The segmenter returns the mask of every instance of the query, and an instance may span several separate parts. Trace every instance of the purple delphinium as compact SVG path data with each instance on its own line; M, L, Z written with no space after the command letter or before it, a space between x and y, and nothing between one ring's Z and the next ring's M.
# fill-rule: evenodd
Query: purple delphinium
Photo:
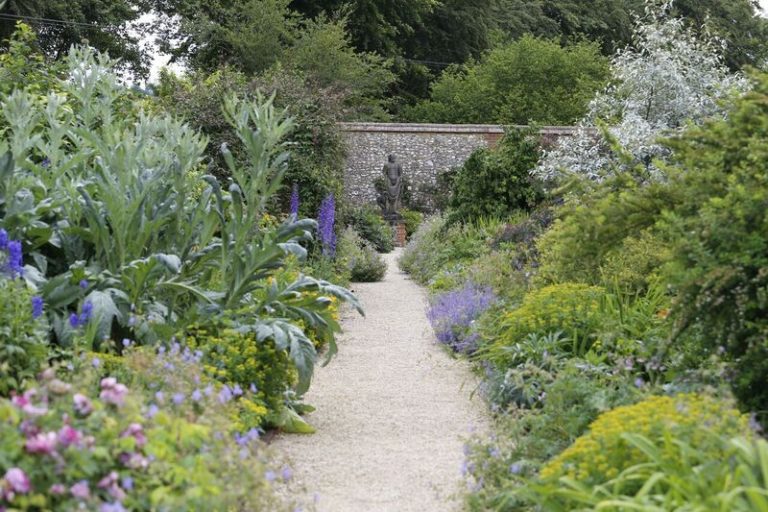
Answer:
M88 323L88 321L92 318L93 310L93 304L89 301L87 301L83 304L80 315L79 320L80 325L84 325Z
M9 240L7 231L4 229L0 229L0 250L6 250L8 247Z
M44 301L42 297L38 296L35 296L31 298L32 315L35 320L43 315L44 307Z
M331 258L335 256L336 244L336 237L334 228L335 220L335 201L334 196L331 192L321 203L318 215L318 233L320 241L322 245L322 252L324 256Z
M474 352L477 348L478 333L474 330L473 323L479 316L496 302L497 298L494 292L488 287L479 287L473 283L467 282L464 287L437 296L431 303L427 312L427 316L439 342L448 346L457 352L468 354Z
M8 270L12 277L19 276L23 274L22 253L22 246L20 241L9 241L7 247L8 256L7 265Z
M290 200L290 213L294 219L298 219L299 203L299 189L298 185L295 181L292 186L292 190Z

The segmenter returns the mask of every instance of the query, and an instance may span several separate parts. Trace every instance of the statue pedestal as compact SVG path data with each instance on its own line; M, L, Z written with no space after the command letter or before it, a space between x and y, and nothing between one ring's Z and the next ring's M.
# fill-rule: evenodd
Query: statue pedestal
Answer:
M394 224L395 236L395 247L405 247L406 243L406 231L404 222L400 221Z

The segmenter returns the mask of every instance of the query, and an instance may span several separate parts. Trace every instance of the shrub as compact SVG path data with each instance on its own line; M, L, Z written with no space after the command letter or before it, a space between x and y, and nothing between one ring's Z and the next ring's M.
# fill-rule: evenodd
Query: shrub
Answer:
M28 381L32 381L47 362L49 355L48 335L49 327L43 315L43 301L41 297L34 295L24 280L18 277L12 278L3 276L0 269L0 396L6 396L10 390L23 388ZM8 261L0 256L0 267L5 266L7 272L14 272L17 270L8 270ZM5 237L7 250L7 236L4 230L0 229L0 238ZM0 243L0 253L4 252Z
M768 151L768 73L753 77L754 90L736 103L725 120L715 121L671 143L676 152L674 171L670 186L681 197L664 217L661 223L665 233L672 241L672 260L664 274L679 292L672 313L680 333L690 328L700 328L706 335L702 342L712 351L722 346L737 372L732 387L743 405L752 410L763 411L768 410L768 388L764 384L768 376L768 343L768 301L765 296L768 285L768 221L764 213L768 192L766 155Z
M481 149L474 152L458 171L453 179L452 195L450 203L449 223L460 221L470 221L485 217L504 218L519 210L528 211L534 208L543 197L539 186L530 173L538 161L541 152L537 138L532 132L515 129L507 132L497 148L489 149Z
M703 451L689 441L676 439L673 446L667 440L655 441L644 436L626 435L626 440L634 448L644 453L646 461L629 467L615 478L605 484L587 488L573 481L562 480L555 485L533 485L524 491L537 504L551 506L558 502L580 509L615 511L626 510L723 510L743 512L766 511L765 490L768 485L768 442L762 439L721 437L713 441L713 450ZM644 485L641 492L626 492L640 484Z
M544 334L562 332L571 343L562 347L563 351L576 356L585 354L593 344L592 336L598 328L600 301L605 293L602 288L573 283L567 283L560 285L553 285L528 293L519 307L504 314L499 321L498 329L492 338L492 342L482 355L502 367L508 359L509 347L513 346L531 334Z
M351 210L348 215L347 222L365 240L371 244L376 251L383 253L390 253L394 248L394 231L388 223L384 221L376 207L370 206L363 206Z
M507 411L498 418L498 433L488 437L477 435L465 450L467 472L473 483L467 501L469 510L529 510L530 502L519 494L520 486L534 476L542 465L574 442L600 414L614 407L634 403L642 392L612 369L582 360L558 361L550 353L538 365L531 363L509 371L514 372L505 379L509 386L504 395L485 395L490 398L504 399L491 404L493 411ZM484 394L494 389L481 388ZM483 385L493 384L493 380L487 380Z
M142 362L145 376L155 382L152 400L143 399L141 387L130 389L113 377L97 380L95 371L80 367L76 383L70 384L57 378L52 370L46 371L40 384L8 400L0 399L0 445L3 455L0 465L0 507L16 510L73 510L79 508L93 510L198 510L202 509L271 510L288 508L274 495L267 473L279 471L265 463L265 452L255 432L236 438L228 425L231 406L219 391L193 382L201 377L199 365L177 354Z
M399 212L402 217L405 227L407 240L408 238L409 240L416 231L424 219L424 214L418 211L406 209Z
M678 460L681 456L678 440L690 443L705 457L722 462L722 446L717 437L749 436L751 432L748 423L748 417L741 414L729 404L705 395L683 394L672 397L666 396L655 396L633 405L619 407L602 415L591 425L588 433L578 439L567 449L541 469L540 478L545 481L553 481L565 477L589 485L597 485L607 482L629 467L648 461L649 454L635 443L627 442L635 436L642 436L655 443L665 452L661 456L666 460ZM644 482L630 482L628 487L620 491L627 492L639 489Z
M344 253L340 255L350 274L352 281L359 282L374 282L382 280L387 270L387 265L379 253L376 252L370 244L359 236L352 226L348 226L342 235L342 245L344 249Z
M431 217L425 221L404 250L399 261L400 267L421 284L427 284L436 279L441 271L452 271L458 267L466 267L476 258L490 251L490 242L502 225L498 219L480 219L471 223L454 225L447 228L442 217Z
M290 430L291 425L279 423L284 416L287 394L296 382L296 372L286 352L276 348L272 340L258 340L255 333L242 333L222 325L216 326L210 324L203 327L188 329L184 342L193 350L200 351L205 370L210 377L231 388L251 391L250 395L239 402L244 417L240 420L245 430L255 427L275 427Z
M427 316L439 342L447 346L456 352L470 354L476 350L479 335L474 326L475 322L482 313L492 306L496 300L496 296L490 288L479 287L468 281L463 288L451 291L437 296L432 299L427 312Z
M531 121L548 124L571 124L583 115L591 98L608 77L608 61L600 55L598 44L585 42L563 47L557 42L541 39L528 35L508 44L497 47L486 54L481 61L466 68L450 67L432 86L430 98L405 111L405 115L408 119L420 122L527 124Z

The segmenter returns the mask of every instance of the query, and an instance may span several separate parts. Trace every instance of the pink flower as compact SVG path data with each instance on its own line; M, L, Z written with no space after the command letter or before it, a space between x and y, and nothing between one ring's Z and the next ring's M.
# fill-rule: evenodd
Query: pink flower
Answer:
M71 385L62 381L58 379L52 379L47 388L53 393L58 395L62 395L66 394L70 392L72 387Z
M90 414L93 409L91 401L87 397L83 395L78 393L78 394L73 395L73 400L74 408L75 412L82 416L86 416Z
M82 435L79 431L68 425L64 425L60 430L58 434L58 442L63 446L80 445L83 439Z
M24 494L30 491L31 487L29 479L23 470L15 467L9 469L5 474L4 479L7 483L12 491L16 493Z
M124 453L119 456L119 460L127 467L131 469L146 469L149 465L149 460L145 457L139 453Z
M121 434L120 438L128 437L132 437L135 439L137 447L141 448L146 444L147 440L146 436L143 431L143 426L138 423L133 423Z
M48 409L44 406L39 407L32 404L32 399L37 395L37 391L33 389L28 391L22 395L16 395L12 397L12 403L19 408L26 414L30 416L41 416L47 413Z
M128 391L126 386L117 382L115 378L104 378L101 382L101 390L100 397L105 403L112 404L120 408L124 403L125 397Z
M49 455L54 452L57 442L57 434L54 432L49 432L45 433L41 433L27 439L25 446L27 453Z
M67 489L66 488L63 484L59 483L55 484L53 484L50 488L49 492L53 495L61 495L65 494Z
M82 500L86 500L90 498L90 491L88 482L85 479L73 485L70 489L70 493L77 499Z
M119 501L122 501L126 496L125 492L122 490L118 484L119 475L114 471L113 471L99 481L98 487L104 489L108 489L110 496Z

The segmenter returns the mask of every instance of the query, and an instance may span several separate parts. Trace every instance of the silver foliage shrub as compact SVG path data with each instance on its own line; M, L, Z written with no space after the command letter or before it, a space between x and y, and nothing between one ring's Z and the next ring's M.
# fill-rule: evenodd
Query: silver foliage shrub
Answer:
M618 52L612 60L612 82L590 104L589 111L580 124L581 129L573 138L561 140L557 146L545 154L535 173L544 179L557 179L574 173L598 181L614 172L641 168L645 174L641 179L660 179L662 173L653 160L667 156L667 150L657 142L660 137L682 130L686 125L700 123L708 117L723 115L722 101L734 93L746 91L747 83L742 75L730 73L722 61L718 39L701 40L685 27L681 19L666 18L649 7L646 22L638 22L634 36L634 45Z

